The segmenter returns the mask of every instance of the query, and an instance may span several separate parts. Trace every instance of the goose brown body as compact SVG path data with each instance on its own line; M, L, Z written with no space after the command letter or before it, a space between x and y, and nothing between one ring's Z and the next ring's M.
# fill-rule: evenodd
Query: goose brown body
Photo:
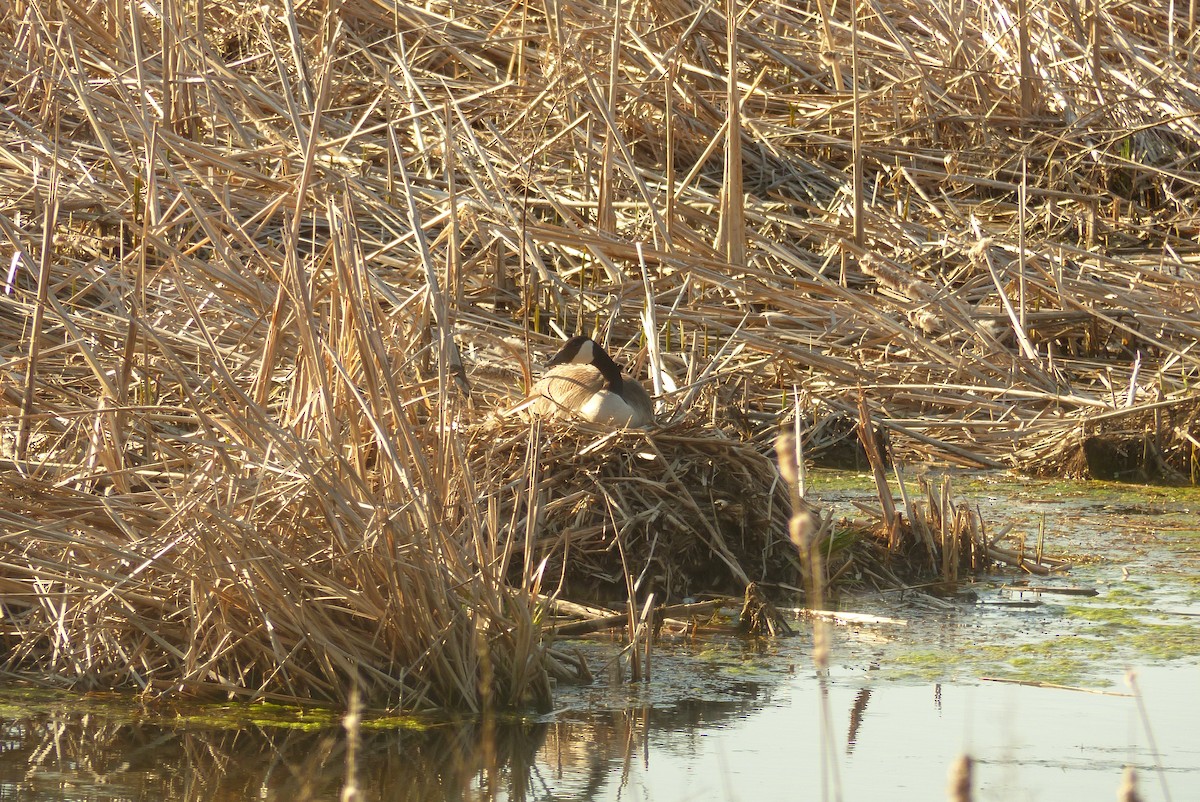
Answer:
M654 422L653 403L648 393L635 379L621 373L620 368L601 347L589 338L577 335L568 341L548 364L549 370L534 386L532 391L533 401L529 408L532 413L544 417L578 417L593 423L621 428L651 426Z

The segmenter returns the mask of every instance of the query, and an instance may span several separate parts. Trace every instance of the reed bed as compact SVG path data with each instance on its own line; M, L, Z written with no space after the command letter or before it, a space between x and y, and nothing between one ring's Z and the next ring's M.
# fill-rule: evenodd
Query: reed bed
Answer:
M547 697L535 587L552 575L494 560L514 531L483 500L497 497L488 449L522 449L515 431L485 447L470 437L490 410L512 403L562 334L593 329L661 392L663 419L733 432L740 445L686 431L675 444L702 460L748 466L746 443L766 451L781 421L857 414L860 396L899 459L1053 470L1084 453L1084 440L1112 430L1150 442L1174 476L1195 482L1198 270L1195 20L1163 2L1014 3L747 4L387 4L363 0L276 7L219 2L65 4L16 0L0 8L0 218L5 258L0 271L0 562L5 666L69 684L343 700L353 684L373 703L474 709ZM637 503L665 512L665 495L645 484ZM611 447L631 467L640 445Z
M655 593L660 601L717 594L739 596L750 581L793 580L798 576L796 552L787 539L788 498L769 459L752 446L711 428L680 426L657 432L605 432L592 426L531 428L519 422L493 422L477 428L466 451L471 462L486 467L480 484L494 489L485 500L510 551L509 567L540 578L539 590L572 599L621 602Z

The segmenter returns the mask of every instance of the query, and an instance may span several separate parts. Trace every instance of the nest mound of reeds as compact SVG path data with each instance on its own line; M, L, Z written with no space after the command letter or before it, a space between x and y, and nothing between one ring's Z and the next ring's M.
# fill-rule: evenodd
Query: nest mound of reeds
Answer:
M796 549L787 541L788 496L772 462L753 446L709 426L685 423L663 429L610 431L566 421L526 422L512 418L481 423L468 434L468 456L477 471L477 487L486 488L488 509L510 551L513 576L535 574L541 588L577 600L621 600L654 592L661 602L713 593L741 595L748 581L797 584Z
M1194 485L1200 482L1200 438L1200 398L1186 397L1172 401L1122 409L1081 419L1078 426L1067 429L1018 455L1025 471L1039 475L1131 482Z

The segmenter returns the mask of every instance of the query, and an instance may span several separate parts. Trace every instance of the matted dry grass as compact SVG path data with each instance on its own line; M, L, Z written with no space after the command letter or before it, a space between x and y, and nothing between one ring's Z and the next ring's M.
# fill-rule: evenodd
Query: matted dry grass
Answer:
M78 685L343 699L353 681L375 702L471 708L546 698L537 601L525 592L554 574L491 561L509 535L483 501L498 492L472 433L490 409L510 403L562 333L598 329L609 348L662 385L665 416L738 433L727 444L689 432L676 444L702 466L714 450L743 467L796 409L816 421L855 411L861 393L900 457L1018 468L1033 457L1071 452L1086 420L1113 414L1147 427L1168 417L1179 424L1145 430L1181 476L1193 476L1200 291L1196 249L1200 90L1192 21L1162 2L1030 3L1023 19L1013 3L889 2L852 7L824 2L717 7L685 2L552 6L483 3L263 5L210 2L68 4L13 0L0 8L0 229L4 256L0 273L0 565L6 669ZM633 524L669 521L667 497L649 482L619 491ZM704 472L679 480L699 504ZM521 451L515 431L489 446ZM639 465L634 447L614 471Z
M606 432L590 426L530 426L519 421L490 421L471 433L466 455L483 469L479 484L494 489L486 500L502 532L512 532L513 559L527 561L524 573L538 575L541 588L574 599L613 601L655 593L659 600L711 594L740 595L749 581L775 581L800 586L795 548L787 541L788 495L771 461L754 447L709 427L677 426L655 431Z

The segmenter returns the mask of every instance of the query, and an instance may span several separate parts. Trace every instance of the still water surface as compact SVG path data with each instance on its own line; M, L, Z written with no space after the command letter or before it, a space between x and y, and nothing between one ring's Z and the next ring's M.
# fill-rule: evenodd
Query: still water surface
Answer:
M1048 553L1068 555L1078 563L1069 576L1046 584L1093 586L1100 594L1091 598L1025 593L1006 587L1016 576L1000 573L975 585L978 603L933 611L918 598L875 596L849 600L844 607L896 619L895 623L834 628L830 670L818 676L804 624L799 637L761 644L734 640L661 646L654 657L651 682L561 689L552 716L499 723L489 732L477 723L439 725L423 732L364 729L354 762L362 800L607 800L791 802L799 799L944 800L948 769L962 753L973 757L975 800L1115 799L1125 766L1135 766L1142 799L1200 801L1200 494L1098 485L1066 485L980 477L955 480L958 495L978 502L989 525L1011 524L1032 537L1044 529ZM246 721L234 724L140 712L123 699L97 696L68 700L22 696L19 704L4 705L0 747L0 800L288 800L337 800L347 777L347 740L337 725L307 729ZM829 504L867 496L870 492L829 476L815 492ZM592 642L583 645L602 661L616 646ZM1021 685L992 679L1050 683L1089 691Z

